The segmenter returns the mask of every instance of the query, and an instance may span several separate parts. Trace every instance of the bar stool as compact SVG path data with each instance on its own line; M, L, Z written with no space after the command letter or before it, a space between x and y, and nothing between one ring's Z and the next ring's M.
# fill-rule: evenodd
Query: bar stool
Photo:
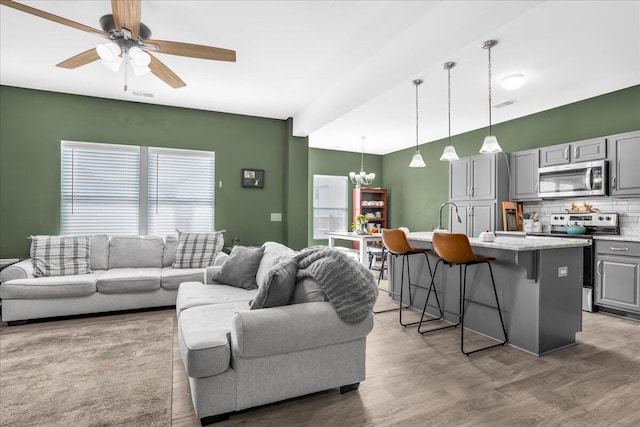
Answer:
M460 283L459 312L455 313L440 309L440 310L457 316L459 320L457 324L445 326L424 331L419 330L421 325L428 305L428 294L422 314L420 325L417 331L423 334L446 328L461 326L461 353L468 355L484 350L504 345L508 342L508 338L501 311L497 294L491 263L496 258L488 257L480 257L474 254L470 245L468 238L465 234L451 233L434 233L432 237L433 248L439 258L436 263L432 277L429 293L433 290L435 293L434 279L439 264L443 263L450 266L459 265L460 271ZM504 336L504 341L467 352L464 348L464 325L465 301L483 305L492 308L497 309ZM474 301L466 299L466 278L468 265L487 264L490 272L494 296L496 301L496 307L487 305Z
M402 264L400 288L400 293L389 290L381 289L379 290L386 292L390 295L399 296L399 308L384 310L375 313L379 313L396 310L399 310L399 321L402 326L406 327L418 324L419 322L403 323L402 310L411 306L413 302L413 296L411 292L411 287L417 287L427 289L427 287L410 282L410 266L407 258L412 255L424 255L429 269L430 277L432 271L427 253L431 250L415 248L410 245L404 232L399 229L382 229L382 238L383 244L386 248L390 256L395 258L402 257ZM407 281L409 293L409 306L403 305L403 297L404 281L405 263L407 272Z

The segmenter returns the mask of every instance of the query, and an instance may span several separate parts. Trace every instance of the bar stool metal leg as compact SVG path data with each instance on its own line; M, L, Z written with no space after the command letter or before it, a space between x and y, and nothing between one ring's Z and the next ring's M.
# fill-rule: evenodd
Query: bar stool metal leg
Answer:
M418 332L423 335L432 332L444 329L453 328L457 327L460 323L461 316L460 315L460 311L457 313L444 309L440 303L435 285L435 278L438 266L441 263L445 264L446 262L440 258L436 263L431 279L431 283L429 289L422 313L420 323L418 327ZM445 312L454 315L458 317L458 323L433 328L425 330L421 329L422 323L427 323L432 321L443 320ZM440 312L440 317L425 320L424 319L427 307L437 308ZM435 295L437 306L429 305L429 298L432 291Z
M469 264L465 264L461 296L460 295L461 313L461 352L467 356L474 353L496 347L503 346L509 341L501 312L491 265L489 261L483 261L488 265L490 273L496 303L496 307L498 311L501 324L504 336L504 341L491 345L483 347L467 352L464 348L464 302L466 299L466 284L467 268Z

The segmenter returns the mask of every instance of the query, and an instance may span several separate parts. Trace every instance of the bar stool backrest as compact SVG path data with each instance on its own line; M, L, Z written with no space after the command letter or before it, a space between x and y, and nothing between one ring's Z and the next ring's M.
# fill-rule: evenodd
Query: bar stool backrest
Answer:
M465 234L457 233L448 233L434 232L432 236L432 243L434 251L436 252L438 256L448 263L453 264L463 264L472 262L478 259L473 252L469 242L468 238Z
M382 240L384 245L391 254L398 255L404 254L410 252L414 249L409 243L407 239L406 235L403 230L397 229L382 229Z

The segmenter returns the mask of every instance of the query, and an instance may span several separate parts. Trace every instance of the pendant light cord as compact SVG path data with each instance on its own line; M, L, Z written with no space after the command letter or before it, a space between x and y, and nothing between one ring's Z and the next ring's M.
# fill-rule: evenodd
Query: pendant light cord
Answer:
M491 95L492 91L491 82L491 46L489 46L488 49L488 81L489 95L488 99L489 103L489 135L492 135L492 126L491 107L492 99Z
M365 137L361 137L361 172L364 172L363 162L364 150L364 141Z
M447 70L448 76L448 145L451 146L451 107L450 78L450 72L451 68L450 66Z
M418 108L418 87L421 82L415 81L416 95L416 152L418 149L418 142L419 138L418 127L419 114L417 113L419 112Z

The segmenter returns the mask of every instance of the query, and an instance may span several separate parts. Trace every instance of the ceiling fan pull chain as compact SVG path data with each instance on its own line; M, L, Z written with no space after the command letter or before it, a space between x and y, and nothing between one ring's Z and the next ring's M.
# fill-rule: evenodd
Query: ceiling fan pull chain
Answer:
M127 52L123 52L122 54L124 58L124 92L127 92L128 84L127 86L128 68L128 58L129 60L128 50Z

